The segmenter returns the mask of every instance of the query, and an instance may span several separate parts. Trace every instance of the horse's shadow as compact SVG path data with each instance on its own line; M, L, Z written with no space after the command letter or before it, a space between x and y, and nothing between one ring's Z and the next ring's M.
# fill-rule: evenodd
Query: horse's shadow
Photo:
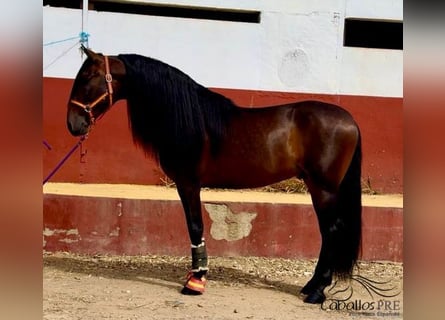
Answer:
M65 272L97 276L105 278L127 280L143 282L148 284L162 286L180 292L185 281L185 273L189 266L189 262L187 260L171 262L167 261L163 261L154 263L146 262L134 264L127 258L123 263L122 261L98 259L81 259L74 257L66 256L66 257L54 255L44 257L44 266L56 269ZM229 286L236 284L245 285L251 287L277 291L293 295L298 297L302 287L298 285L290 284L282 281L272 280L265 277L234 268L213 264L208 275L208 280L218 282L218 285Z

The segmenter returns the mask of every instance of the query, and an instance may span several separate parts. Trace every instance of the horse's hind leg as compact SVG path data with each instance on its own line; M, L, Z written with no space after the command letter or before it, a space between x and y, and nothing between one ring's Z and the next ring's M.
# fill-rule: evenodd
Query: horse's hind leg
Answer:
M200 194L200 187L192 184L185 186L178 184L177 188L181 199L186 217L189 234L191 242L192 268L188 276L185 284L181 292L188 295L195 295L204 293L206 282L206 274L208 270L208 261L205 243L203 236L203 225L201 209Z
M320 253L313 277L311 279L302 289L300 293L307 295L304 301L308 303L322 303L326 298L323 292L326 287L331 284L333 275L332 264L333 254L336 250L333 246L335 242L331 239L332 233L331 229L335 227L337 221L335 221L336 214L335 214L337 199L336 193L322 190L308 183L309 190L311 193L313 203L317 216L322 239Z

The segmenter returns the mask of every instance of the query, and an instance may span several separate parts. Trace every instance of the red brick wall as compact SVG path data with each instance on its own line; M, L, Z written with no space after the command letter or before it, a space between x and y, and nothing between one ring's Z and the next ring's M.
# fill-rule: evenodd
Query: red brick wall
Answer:
M45 194L44 199L43 215L44 227L44 249L48 251L65 251L88 254L96 253L137 255L142 254L163 254L184 256L190 254L189 239L182 207L179 200L127 199ZM215 240L210 233L212 222L207 211L203 205L204 233L210 255L223 256L259 256L293 258L317 258L320 250L320 236L316 216L311 205L297 204L253 203L226 202L227 207L236 214L243 212L253 212L257 214L252 223L252 229L247 237L233 241ZM363 231L361 260L378 260L403 261L403 208L363 207Z

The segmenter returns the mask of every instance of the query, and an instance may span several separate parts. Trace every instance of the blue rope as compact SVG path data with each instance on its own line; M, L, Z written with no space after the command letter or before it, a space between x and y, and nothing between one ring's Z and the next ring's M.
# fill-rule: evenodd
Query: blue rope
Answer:
M63 52L58 56L51 62L47 65L43 67L43 70L45 70L49 68L51 66L61 58L65 55L79 43L80 41L77 42L73 44L75 45L73 45Z
M83 31L81 32L80 32L78 36L56 41L54 41L43 44L44 47L64 42L73 40L78 39L80 38L80 42L83 43L88 42L88 37L91 35Z
M76 39L78 39L78 36L74 37L73 37L61 40L49 42L42 45L44 46L48 46L64 42Z
M85 32L80 32L78 37L72 37L67 39L56 41L51 42L43 45L45 46L62 42L77 39L81 39L58 56L51 62L48 65L44 66L43 70L47 69L51 66L58 60L61 58L77 45L78 43L83 44L86 42L86 46L88 47L88 40L89 34Z

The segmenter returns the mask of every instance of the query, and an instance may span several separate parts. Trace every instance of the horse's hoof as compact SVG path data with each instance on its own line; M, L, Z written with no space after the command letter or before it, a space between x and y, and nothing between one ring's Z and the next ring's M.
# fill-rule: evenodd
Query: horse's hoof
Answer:
M304 300L305 303L315 304L319 304L323 303L326 299L326 297L323 292L318 291L320 290L315 290L315 291L307 295L307 296Z
M184 286L181 291L182 294L187 295L201 295L202 293L203 292L196 291L189 288L185 286Z
M304 295L308 295L312 292L315 291L316 287L315 282L311 281L310 281L301 289L300 293Z
M187 277L186 283L185 283L181 293L187 295L198 295L202 294L205 290L205 288L207 281L205 275L195 274L192 272L190 272Z

